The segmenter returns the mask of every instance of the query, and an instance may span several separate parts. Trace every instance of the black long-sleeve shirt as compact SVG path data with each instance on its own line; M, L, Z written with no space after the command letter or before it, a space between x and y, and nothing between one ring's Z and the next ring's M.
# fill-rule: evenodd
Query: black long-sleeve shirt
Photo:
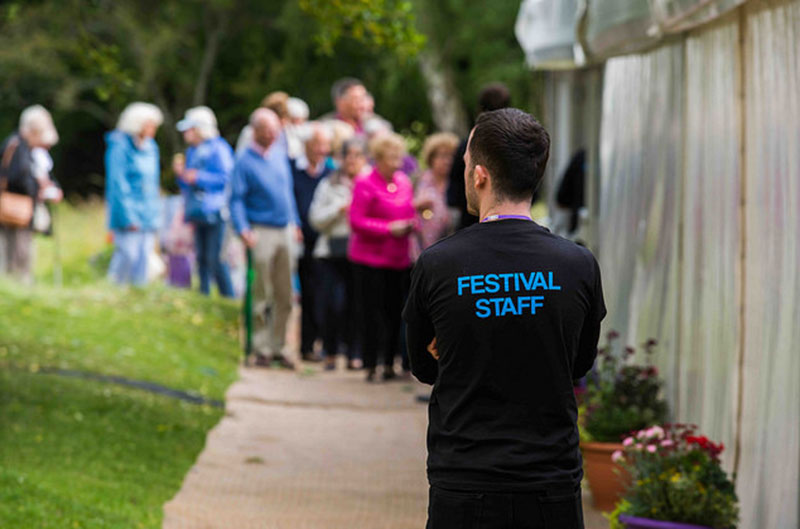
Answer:
M534 490L557 484L578 485L582 475L573 380L582 377L594 363L601 321L605 314L599 267L589 250L554 235L531 221L503 220L472 225L424 251L413 270L411 290L404 313L412 372L420 381L434 385L429 407L428 474L430 483L446 488L466 490ZM435 336L440 358L437 362L426 348Z

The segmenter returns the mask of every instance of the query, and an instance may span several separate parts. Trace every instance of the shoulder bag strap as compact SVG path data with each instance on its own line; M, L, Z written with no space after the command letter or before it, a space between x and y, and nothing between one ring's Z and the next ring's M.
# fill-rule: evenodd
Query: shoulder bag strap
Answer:
M8 175L7 171L19 144L19 138L16 135L9 140L3 153L2 160L0 163L0 192L4 192L7 188L8 182Z

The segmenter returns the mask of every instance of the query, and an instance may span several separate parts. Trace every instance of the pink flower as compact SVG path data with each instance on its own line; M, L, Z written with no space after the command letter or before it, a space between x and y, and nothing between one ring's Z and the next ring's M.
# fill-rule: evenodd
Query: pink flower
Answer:
M622 443L624 447L628 447L634 444L634 438L632 437L627 437Z
M621 450L617 450L612 454L611 458L614 463L619 463L621 462L625 459Z
M652 438L663 439L665 434L664 430L660 426L656 425L647 430L647 437Z
M657 447L654 445L651 445L647 446L647 451L651 453L655 453L657 451Z
M674 445L674 443L673 441L669 439L665 439L660 443L662 447L670 447Z

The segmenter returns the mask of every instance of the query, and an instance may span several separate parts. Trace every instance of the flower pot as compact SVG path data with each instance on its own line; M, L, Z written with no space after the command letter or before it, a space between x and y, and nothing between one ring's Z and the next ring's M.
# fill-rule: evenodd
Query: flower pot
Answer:
M626 470L611 460L612 455L615 451L624 449L622 445L618 443L588 442L581 442L585 474L591 490L593 507L602 511L612 511L630 480Z
M619 521L625 525L626 529L712 529L710 527L677 522L662 521L630 516L622 514L619 517Z

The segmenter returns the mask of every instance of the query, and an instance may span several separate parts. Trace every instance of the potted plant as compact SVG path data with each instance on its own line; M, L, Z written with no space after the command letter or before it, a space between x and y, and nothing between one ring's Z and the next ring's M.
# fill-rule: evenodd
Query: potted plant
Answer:
M632 479L626 494L609 517L612 529L733 529L738 521L738 507L734 484L721 467L719 457L725 446L710 441L704 436L695 436L695 427L683 425L667 425L643 430L624 440L624 449L612 457L627 469Z
M621 440L630 433L665 421L668 407L660 394L662 383L651 360L656 344L655 340L649 340L643 345L646 361L645 365L634 364L632 360L636 351L633 347L627 347L622 354L614 354L612 350L613 341L618 338L618 333L612 331L607 335L608 343L598 351L598 362L586 379L586 386L582 396L583 413L581 417L582 439L581 445L585 469L595 508L605 511L612 511L625 486L627 477L611 459L612 453L622 449Z

